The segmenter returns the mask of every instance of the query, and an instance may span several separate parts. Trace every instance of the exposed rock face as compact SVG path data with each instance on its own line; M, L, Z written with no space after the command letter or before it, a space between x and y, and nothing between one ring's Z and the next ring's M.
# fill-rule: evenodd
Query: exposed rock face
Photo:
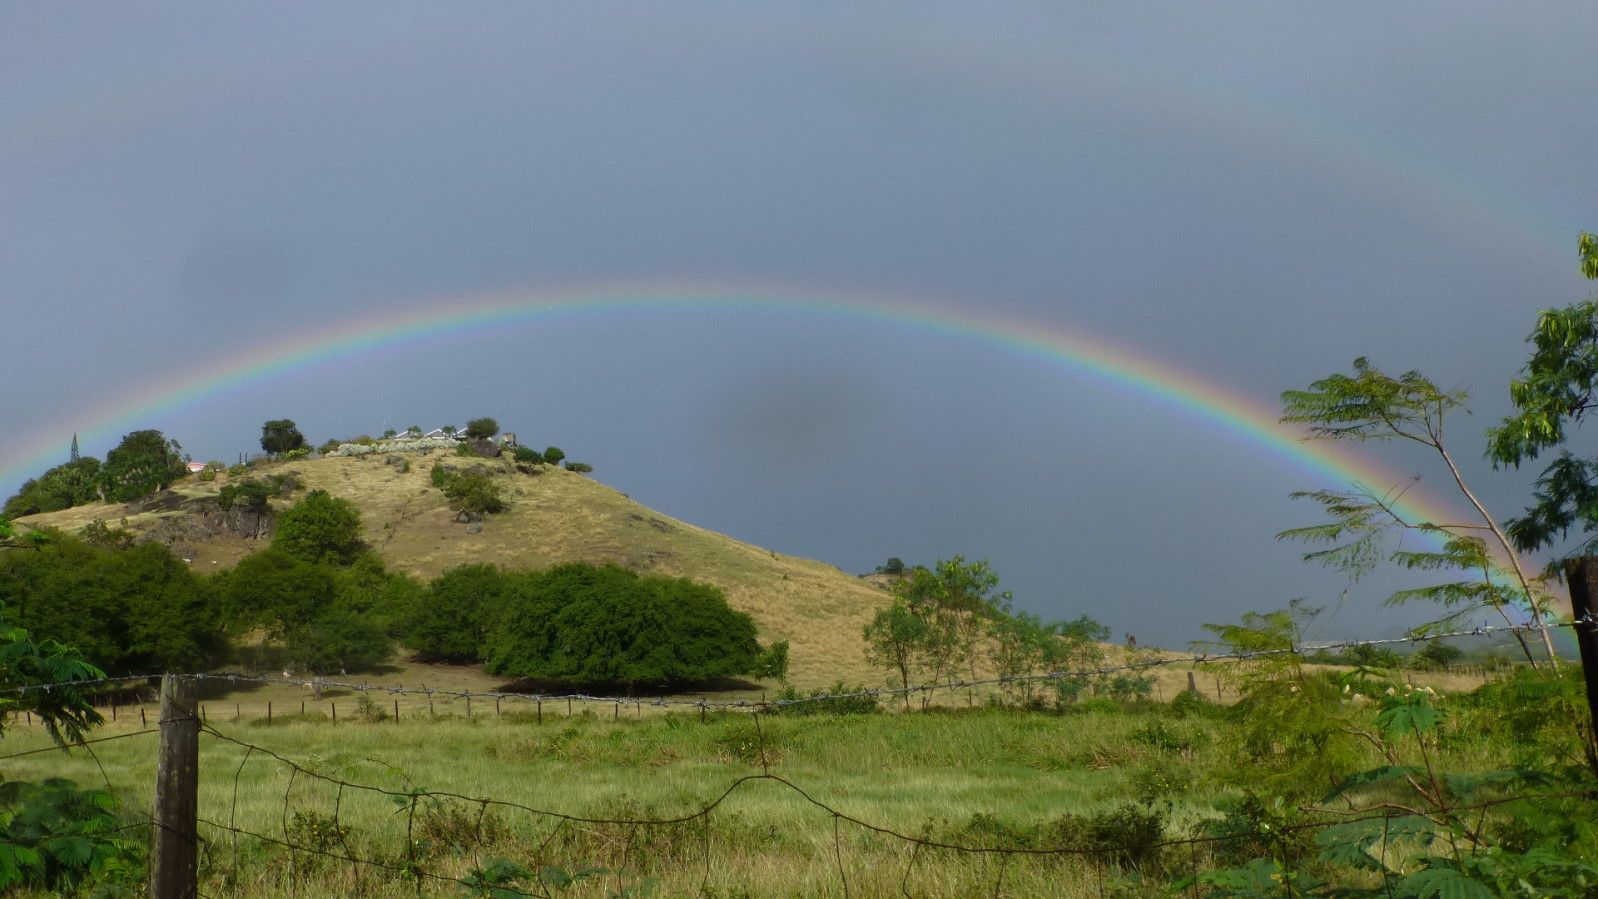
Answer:
M491 440L480 438L467 441L473 453L482 458L498 458L502 452L501 448Z
M187 541L200 541L223 536L232 536L254 539L271 538L276 517L270 507L258 510L239 505L223 511L215 498L183 500L179 496L180 502L174 507L191 514L159 519L141 535L143 539L163 542L170 546Z
M136 499L126 504L124 508L124 514L128 516L151 512L173 511L184 504L184 497L172 490L162 490L154 494Z

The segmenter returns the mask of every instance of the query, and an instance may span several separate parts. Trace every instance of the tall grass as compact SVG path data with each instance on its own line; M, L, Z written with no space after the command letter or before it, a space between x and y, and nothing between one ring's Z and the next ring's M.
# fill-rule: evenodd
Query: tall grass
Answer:
M1080 838L1085 819L1108 820L1132 804L1158 814L1169 837L1193 836L1240 783L1230 766L1222 711L1182 716L1154 702L1124 709L1098 702L1089 712L1033 713L978 708L927 713L808 717L670 714L615 721L590 711L568 718L551 710L540 725L531 714L396 722L285 718L236 722L211 719L217 731L331 778L403 794L416 790L458 793L578 817L652 819L694 815L740 778L769 769L842 814L897 831L963 846L1058 846ZM462 878L497 856L549 873L551 895L842 896L916 895L960 896L1001 891L1018 895L1141 894L1208 860L1207 849L1171 850L1145 858L1010 858L923 848L840 821L779 782L747 782L705 819L669 826L583 824L514 808L424 796L415 803L315 779L258 750L205 734L201 740L200 818L270 839L201 826L205 847L201 891L208 895L414 895L418 885L406 875L284 849L272 839ZM156 742L148 734L80 749L9 759L0 770L8 779L65 776L89 785L109 780L131 820L148 814L152 799ZM1476 766L1503 760L1502 742L1460 739L1443 763ZM48 745L41 733L13 726L3 744L9 753ZM458 885L424 878L423 893L460 896ZM103 735L134 732L138 721L125 716ZM558 888L554 882L586 871L581 878Z

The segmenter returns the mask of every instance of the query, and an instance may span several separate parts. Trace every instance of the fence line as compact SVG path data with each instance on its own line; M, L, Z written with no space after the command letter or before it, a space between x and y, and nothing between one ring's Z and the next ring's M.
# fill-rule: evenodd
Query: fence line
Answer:
M403 865L358 856L343 837L342 853L293 841L286 826L281 837L254 832L246 828L202 818L199 822L234 837L247 836L297 852L322 856L407 877L453 883L470 889L485 890L483 860L465 879L427 869L417 860L414 824L418 803L439 798L478 807L477 838L481 842L482 819L490 807L504 808L557 823L533 855L536 866L551 843L568 824L623 827L686 827L698 822L704 829L704 871L699 892L703 896L710 877L709 819L727 800L754 783L776 783L833 821L833 852L846 897L849 893L840 829L844 823L899 843L910 852L900 879L902 893L909 895L908 884L924 849L995 858L1001 862L994 881L994 896L1001 892L1007 861L1013 858L1077 858L1091 860L1099 875L1099 895L1105 895L1104 871L1115 859L1167 849L1188 849L1194 877L1198 876L1196 849L1263 838L1260 833L1203 834L1112 845L1065 845L1041 847L967 844L909 834L840 810L787 777L771 772L759 712L755 713L761 772L738 777L694 811L670 817L591 817L489 797L476 797L450 791L415 789L402 791L327 775L267 747L225 733L205 723L199 729L210 738L245 748L245 757L234 773L234 797L245 765L256 753L290 768L290 779L283 796L285 821L296 777L308 777L339 788L332 821L338 829L345 789L405 800L407 849ZM1325 819L1278 826L1270 838L1362 822L1422 818L1438 823L1520 801L1592 797L1591 789L1575 790L1526 792L1424 811L1378 804L1363 808L1335 809L1304 806L1303 812L1324 815ZM499 882L491 887L498 895L552 896L539 880L534 893Z
M199 673L160 675L132 675L52 683L24 685L0 689L0 696L58 689L113 688L147 683L165 676L183 676L202 682L287 686L322 689L340 689L365 694L537 702L570 702L726 711L766 711L807 704L856 699L930 695L938 691L1086 679L1184 665L1200 666L1229 662L1244 662L1285 655L1305 656L1368 647L1410 645L1447 639L1488 637L1496 634L1537 632L1537 625L1498 625L1398 637L1319 642L1266 649L1227 653L1198 652L1087 668L1031 674L952 680L897 687L871 688L790 698L747 700L676 699L661 697L629 697L576 693L547 694L503 691L453 690L315 678L287 678L228 673ZM1598 625L1598 617L1589 617L1554 623L1551 627L1574 627L1581 624Z

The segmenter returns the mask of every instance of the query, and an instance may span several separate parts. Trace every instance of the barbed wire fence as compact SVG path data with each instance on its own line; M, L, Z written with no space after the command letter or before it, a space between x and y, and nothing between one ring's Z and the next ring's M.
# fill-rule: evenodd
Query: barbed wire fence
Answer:
M762 718L794 706L859 699L897 698L938 691L1108 677L1173 666L1249 662L1287 655L1313 657L1367 647L1387 647L1446 639L1479 638L1534 627L1483 626L1401 637L1321 642L1242 652L1172 654L1115 664L1008 677L976 678L890 688L852 690L765 700L716 700L430 689L317 679L320 688L350 690L366 695L423 695L540 704L560 701L611 704L617 716L624 705L689 711L750 714L756 732L759 773L740 775L681 815L590 816L488 796L415 788L399 789L330 775L314 764L228 732L206 719L195 696L201 684L310 684L303 680L206 673L162 675L162 712L152 726L72 743L92 756L100 744L143 737L161 736L158 797L167 788L165 765L187 771L186 798L178 797L176 819L159 809L125 827L148 828L152 836L151 895L198 895L200 866L234 884L240 873L239 838L286 853L288 889L298 896L306 874L295 861L298 857L348 864L357 883L366 872L411 885L419 896L429 884L485 897L554 896L558 888L588 876L615 878L614 895L628 895L628 872L641 866L639 832L698 830L698 857L690 858L677 839L676 865L699 864L699 895L708 895L712 873L711 834L714 816L729 799L757 784L773 784L832 822L832 854L842 895L852 895L842 829L848 827L897 845L904 860L898 884L901 895L912 896L912 875L937 852L991 861L991 895L1002 895L1012 861L1073 859L1091 867L1095 893L1103 897L1113 876L1161 854L1166 870L1189 869L1194 894L1203 894L1198 879L1210 851L1227 843L1260 840L1259 834L1197 835L1126 842L1044 846L988 845L912 833L849 813L772 768ZM244 768L253 758L284 766L289 773L277 834L253 830L236 819ZM406 817L403 847L392 852L358 851L343 820L346 795L367 795L390 801ZM230 817L225 821L199 814L196 798L199 737L244 751L232 776ZM437 864L416 830L440 804L475 810L473 857L466 866ZM570 839L574 828L618 830L609 849L621 846L617 863L570 872L550 853L560 838ZM496 813L521 816L531 828L547 827L549 832L517 861L483 857L485 830ZM1358 822L1414 818L1414 811L1385 807L1313 810L1317 819L1278 827L1271 840ZM296 824L291 794L301 778L335 790L333 806L315 840ZM64 689L113 691L148 686L156 676L141 675L8 687L0 695ZM1456 816L1526 800L1547 800L1589 795L1587 791L1556 792L1543 789L1443 808L1442 815ZM192 758L166 758L169 747L187 734ZM55 749L48 746L0 756L2 762ZM1585 616L1559 626L1596 625L1598 620ZM109 791L113 784L103 765L98 766Z

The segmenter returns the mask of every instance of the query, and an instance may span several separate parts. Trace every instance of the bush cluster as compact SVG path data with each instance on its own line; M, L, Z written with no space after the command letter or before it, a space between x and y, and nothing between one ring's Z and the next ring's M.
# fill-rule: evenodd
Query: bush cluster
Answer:
M643 575L612 565L569 564L538 572L511 572L488 565L465 565L444 573L421 594L399 627L404 642L426 658L462 662L485 662L490 673L571 683L662 684L746 675L780 677L786 672L787 644L760 647L752 618L730 608L719 588L685 579Z

